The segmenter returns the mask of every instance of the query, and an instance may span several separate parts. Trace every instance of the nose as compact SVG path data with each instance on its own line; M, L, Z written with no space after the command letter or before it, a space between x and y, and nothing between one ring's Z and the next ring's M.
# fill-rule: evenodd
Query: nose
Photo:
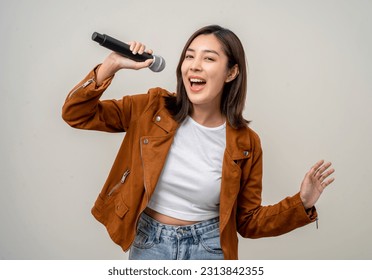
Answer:
M202 67L201 64L201 60L197 57L195 57L192 61L190 65L190 70L195 71L201 71Z

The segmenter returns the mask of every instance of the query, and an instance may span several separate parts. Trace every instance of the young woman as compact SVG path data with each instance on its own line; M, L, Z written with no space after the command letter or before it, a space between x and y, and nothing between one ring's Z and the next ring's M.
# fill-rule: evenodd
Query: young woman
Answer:
M116 72L122 69L140 69L148 67L152 61L134 62L113 52L70 92L63 107L63 118L71 127L112 132L126 132L124 139L111 170L92 210L96 219L105 225L111 238L126 251L130 250L129 259L238 259L238 233L244 237L255 238L281 235L318 219L314 205L323 191L334 179L329 177L334 171L330 163L318 162L307 172L298 193L270 206L261 206L262 180L262 151L258 135L249 128L242 115L245 102L247 77L244 50L238 37L230 30L214 25L201 28L192 35L183 49L177 69L177 93L173 94L161 88L150 89L147 94L125 96L120 100L100 100L101 96L109 85ZM137 42L130 42L132 53L143 53L146 46Z

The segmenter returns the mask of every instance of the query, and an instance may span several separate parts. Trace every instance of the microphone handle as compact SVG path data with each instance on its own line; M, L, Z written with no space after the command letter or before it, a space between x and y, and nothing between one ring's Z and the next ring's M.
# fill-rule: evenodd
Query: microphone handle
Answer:
M153 56L147 53L139 54L133 54L131 50L129 45L122 42L105 34L100 34L96 32L95 31L92 35L92 40L97 42L98 43L102 46L107 48L125 57L135 61L138 62L142 62L148 59L153 59Z

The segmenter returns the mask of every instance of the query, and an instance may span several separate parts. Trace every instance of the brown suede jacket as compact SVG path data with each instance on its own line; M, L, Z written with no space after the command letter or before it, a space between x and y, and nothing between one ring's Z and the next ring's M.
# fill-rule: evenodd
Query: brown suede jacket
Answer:
M62 110L62 117L71 126L75 128L111 132L126 132L123 141L108 177L91 212L97 220L105 225L110 236L124 251L128 251L135 237L137 222L141 213L145 209L156 186L174 136L179 125L171 116L165 107L164 97L173 95L161 88L151 89L145 94L124 97L120 100L108 100L100 101L101 96L111 82L112 78L107 79L101 86L96 87L94 69L69 93ZM281 235L316 220L317 215L315 207L306 212L298 194L284 199L275 205L261 206L262 180L262 151L258 135L249 128L235 129L226 124L226 147L223 160L220 200L220 240L225 259L238 259L238 233L245 238L257 238Z

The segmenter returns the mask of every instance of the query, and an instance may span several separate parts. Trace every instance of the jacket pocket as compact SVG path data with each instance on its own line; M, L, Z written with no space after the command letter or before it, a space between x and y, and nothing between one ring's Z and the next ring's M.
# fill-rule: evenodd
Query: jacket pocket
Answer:
M127 213L129 209L123 201L121 197L120 195L119 197L115 202L115 212L118 217L123 218L126 213Z
M112 188L111 189L107 194L108 197L110 198L115 192L117 190L125 183L127 177L130 173L130 171L128 168L123 174L121 180Z

